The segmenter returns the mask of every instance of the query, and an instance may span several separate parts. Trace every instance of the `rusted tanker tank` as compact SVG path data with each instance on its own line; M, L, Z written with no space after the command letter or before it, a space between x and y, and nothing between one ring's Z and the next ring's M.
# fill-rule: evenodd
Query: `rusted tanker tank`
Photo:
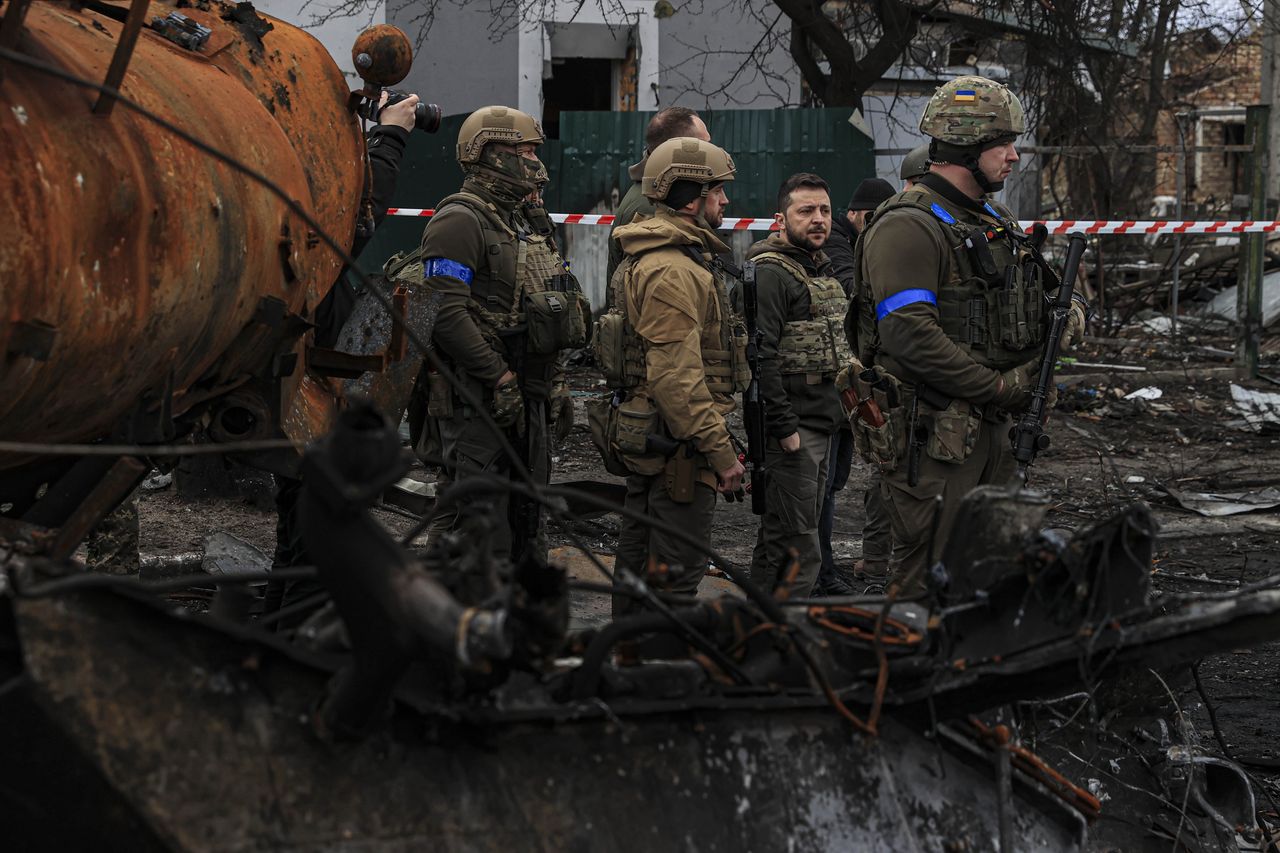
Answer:
M323 400L324 393L295 394L304 374L299 337L314 307L340 273L341 262L308 225L270 191L132 110L103 100L99 92L9 61L0 73L0 259L0 440L66 442L100 438L142 404L168 407L175 416L238 388L247 412L278 406L286 423L291 399ZM119 92L168 122L269 177L343 245L351 238L361 197L363 142L341 73L315 38L281 21L259 16L250 4L157 2L78 4L8 0L0 45L79 78L108 85L114 56L128 61ZM130 16L142 24L130 56ZM0 456L0 467L11 467L23 457Z

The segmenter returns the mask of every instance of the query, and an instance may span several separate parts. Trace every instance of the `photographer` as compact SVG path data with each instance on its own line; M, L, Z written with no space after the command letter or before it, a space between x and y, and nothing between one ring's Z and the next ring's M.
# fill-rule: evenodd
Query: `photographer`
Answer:
M416 127L419 96L413 94L388 105L389 91L383 90L374 115L378 123L366 133L368 164L351 251L352 257L358 257L372 237L376 227L385 217L395 190L402 158L411 132ZM276 475L277 540L273 563L277 567L303 565L309 562L302 548L295 515L301 484L299 480ZM314 342L317 347L334 348L346 321L354 309L359 291L350 279L346 267L316 308ZM295 601L319 589L312 581L300 581L289 584L274 581L269 584L264 605L264 613L273 612L289 601Z
M383 90L375 113L378 123L367 132L366 137L369 164L356 229L351 248L351 255L357 258L371 239L377 226L385 217L395 191L402 158L411 132L415 126L419 96L414 93L387 106L390 91ZM344 323L354 307L358 292L349 279L345 267L336 282L317 307L315 318L317 327L315 341L317 346L330 348L335 345Z
M383 90L379 101L376 124L366 135L370 170L366 178L371 184L364 195L372 199L372 223L359 222L352 250L352 256L358 256L372 235L373 228L384 219L394 193L402 158L410 133L414 129L419 95L413 94L388 106L389 91Z

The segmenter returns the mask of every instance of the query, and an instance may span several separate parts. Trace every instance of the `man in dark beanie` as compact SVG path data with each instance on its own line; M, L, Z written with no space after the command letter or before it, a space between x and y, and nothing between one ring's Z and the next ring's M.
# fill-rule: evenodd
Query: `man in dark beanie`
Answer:
M871 212L897 192L889 182L878 178L862 180L855 191L846 211L833 218L833 226L825 250L833 265L835 275L844 288L846 297L853 301L854 245ZM822 563L814 592L823 595L843 595L857 592L835 565L831 544L835 507L835 493L844 488L850 473L853 454L852 434L846 422L834 438L827 469L826 492L819 524L819 541ZM864 570L869 563L873 574L883 574L886 570L892 546L889 518L880 499L879 474L876 470L864 498L868 518L863 530Z

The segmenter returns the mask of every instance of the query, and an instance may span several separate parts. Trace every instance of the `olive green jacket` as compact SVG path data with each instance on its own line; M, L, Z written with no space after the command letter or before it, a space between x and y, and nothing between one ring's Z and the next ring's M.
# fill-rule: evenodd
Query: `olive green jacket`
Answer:
M936 305L918 298L884 313L893 304L892 297L909 298L908 292L931 291L934 295L951 274L952 249L942 228L926 211L901 207L875 216L861 244L861 276L871 308L876 313L880 348L875 361L901 380L913 383L923 382L944 395L982 404L994 399L1000 379L1000 372L979 362L965 348L950 339L942 330ZM981 224L978 214L925 187L929 200L963 223Z
M771 438L782 439L796 432L799 425L823 433L835 433L843 419L842 407L833 380L810 385L805 375L782 375L778 368L778 347L786 322L811 319L810 293L807 284L778 263L765 262L757 265L757 324L761 334L760 369L761 393L765 403L767 433ZM815 277L835 277L831 263L822 251L811 252L791 245L780 232L750 246L746 258L751 259L765 252L777 252L793 259ZM734 307L742 313L741 286L734 289Z
M629 172L632 182L620 202L615 212L615 218L610 232L609 243L609 250L606 281L611 281L615 270L622 260L624 253L616 234L618 228L632 223L637 214L652 216L654 212L654 204L641 193L641 180L646 160L629 167Z

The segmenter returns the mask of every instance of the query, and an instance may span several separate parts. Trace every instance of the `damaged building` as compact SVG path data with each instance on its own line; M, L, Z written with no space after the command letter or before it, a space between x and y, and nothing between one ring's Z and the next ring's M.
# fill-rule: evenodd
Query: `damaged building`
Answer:
M1275 363L1264 352L1259 376L1191 375L1182 352L1154 338L1089 342L1104 369L1064 364L1061 397L1025 483L971 492L948 545L932 556L925 592L906 596L870 583L857 595L816 599L760 588L745 570L757 520L742 501L725 510L712 542L714 571L694 597L664 594L667 565L630 575L613 561L624 485L605 471L580 423L557 447L554 483L477 477L469 492L515 494L537 506L554 555L547 566L494 553L491 533L507 517L478 511L446 537L423 536L432 514L464 496L409 449L401 424L423 364L450 376L431 344L440 302L414 283L369 279L333 347L317 340L317 308L352 261L369 152L354 113L409 73L408 40L386 26L362 34L354 52L365 75L357 91L315 39L243 2L6 0L0 8L0 138L5 139L0 265L0 816L14 849L864 850L1267 850L1276 847L1275 670L1280 629L1280 551L1268 488L1280 474L1280 397L1264 390ZM476 75L479 102L526 99L533 80L557 83L556 51L612 64L607 110L664 89L648 47L591 18L502 51L504 66ZM299 530L313 563L272 567L277 515L240 498L212 502L183 495L163 478L189 456L298 483ZM138 500L144 556L137 575L86 570L84 540L143 484ZM665 49L660 3L621 3ZM590 365L570 365L574 407L601 391ZM425 69L457 60L475 39L434 40ZM837 529L840 560L856 557L857 507ZM273 585L305 584L291 604L266 612ZM641 605L615 620L607 604L615 593Z

